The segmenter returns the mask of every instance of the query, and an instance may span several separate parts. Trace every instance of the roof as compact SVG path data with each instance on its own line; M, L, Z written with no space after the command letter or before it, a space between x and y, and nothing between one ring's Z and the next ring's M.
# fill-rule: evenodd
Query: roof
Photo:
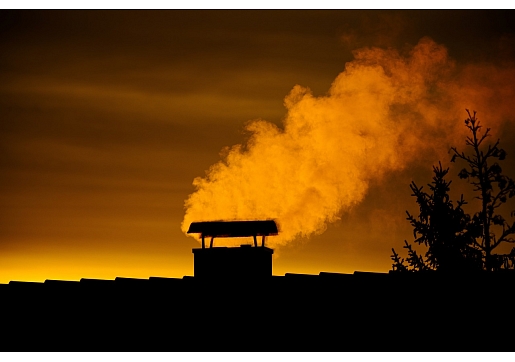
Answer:
M237 237L260 236L277 235L278 231L277 226L274 220L258 220L256 221L221 221L195 222L191 223L187 233L198 233L203 235L201 236L212 237Z

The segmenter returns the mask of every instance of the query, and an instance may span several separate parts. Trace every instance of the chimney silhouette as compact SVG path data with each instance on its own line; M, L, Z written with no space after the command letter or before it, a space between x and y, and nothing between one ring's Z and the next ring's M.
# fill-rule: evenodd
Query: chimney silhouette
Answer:
M265 246L266 237L278 234L277 224L272 220L260 220L258 221L227 221L195 222L191 223L188 233L197 233L201 235L202 243L202 248L193 249L194 259L194 277L201 279L230 279L241 278L250 279L272 277L272 259L273 249ZM214 239L224 237L253 237L253 245L242 245L238 247L214 247ZM205 238L210 238L210 246L206 248ZM262 238L258 246L258 237Z

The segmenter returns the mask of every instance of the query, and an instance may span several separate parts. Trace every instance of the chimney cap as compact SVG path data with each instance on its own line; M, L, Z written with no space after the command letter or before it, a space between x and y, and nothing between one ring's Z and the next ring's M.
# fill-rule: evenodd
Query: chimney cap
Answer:
M278 229L274 220L259 220L245 221L239 220L237 221L218 221L196 222L192 222L187 233L198 233L205 237L240 237L261 236L278 235Z

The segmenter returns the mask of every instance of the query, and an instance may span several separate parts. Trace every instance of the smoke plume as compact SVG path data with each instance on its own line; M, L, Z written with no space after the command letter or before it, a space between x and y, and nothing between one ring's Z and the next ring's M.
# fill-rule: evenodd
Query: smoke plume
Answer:
M402 53L394 49L364 48L354 51L354 60L345 65L345 70L336 77L326 96L314 96L308 88L296 85L283 101L287 111L282 128L264 120L251 121L245 127L250 136L246 142L225 149L221 161L211 166L204 177L195 178L193 182L196 189L185 202L185 215L181 229L186 232L191 222L200 221L246 219L276 219L280 229L279 235L270 239L270 246L284 245L300 236L306 237L324 231L328 223L333 222L363 200L371 183L380 183L383 178L416 162L430 163L448 159L449 145L461 145L466 133L462 123L466 117L465 108L475 109L494 131L499 123L508 120L510 104L515 98L515 73L513 67L498 68L484 64L460 65L449 58L446 48L425 37L409 51Z

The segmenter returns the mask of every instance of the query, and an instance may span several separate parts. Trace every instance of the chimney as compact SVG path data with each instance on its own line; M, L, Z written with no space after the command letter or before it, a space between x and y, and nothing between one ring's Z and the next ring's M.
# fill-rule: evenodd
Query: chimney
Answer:
M193 249L194 259L194 277L201 279L258 279L272 276L272 259L273 249L265 246L266 237L279 234L275 221L271 220L263 220L261 221L231 221L197 222L191 223L188 233L200 233L202 241L202 248ZM214 247L214 239L225 237L253 237L253 245L242 245L238 247ZM206 238L209 239L209 247L206 247Z

